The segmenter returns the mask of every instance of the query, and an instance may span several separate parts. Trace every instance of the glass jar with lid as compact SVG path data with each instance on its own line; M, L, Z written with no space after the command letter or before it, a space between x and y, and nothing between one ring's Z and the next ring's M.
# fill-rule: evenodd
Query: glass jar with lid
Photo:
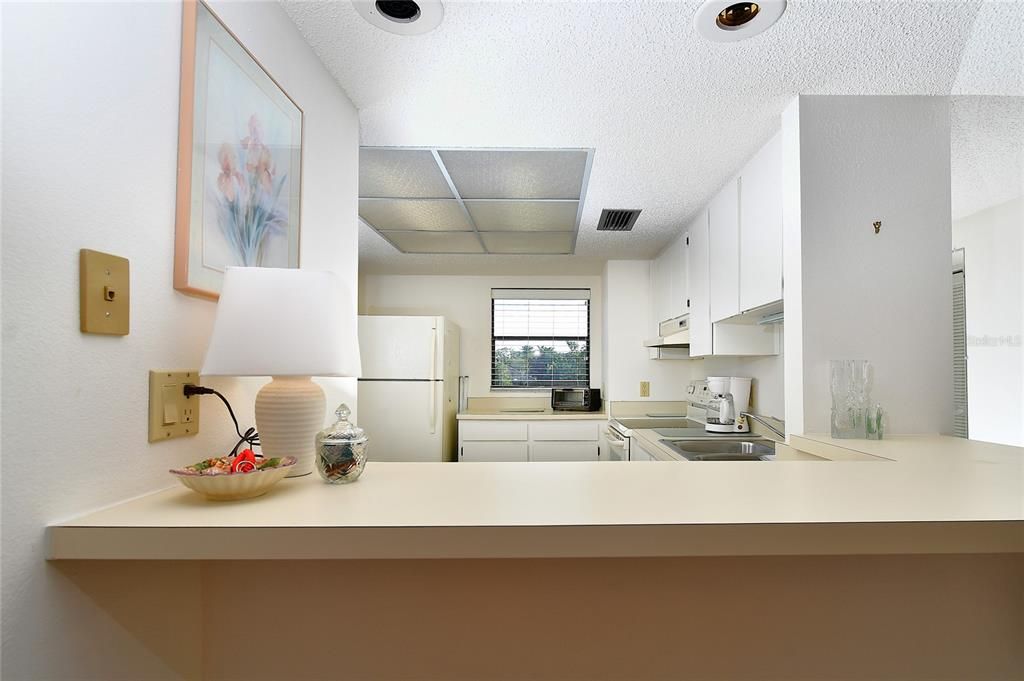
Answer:
M345 483L357 481L365 466L367 439L364 430L349 422L350 410L343 402L335 412L338 420L331 426L316 435L316 467L322 478L329 483Z

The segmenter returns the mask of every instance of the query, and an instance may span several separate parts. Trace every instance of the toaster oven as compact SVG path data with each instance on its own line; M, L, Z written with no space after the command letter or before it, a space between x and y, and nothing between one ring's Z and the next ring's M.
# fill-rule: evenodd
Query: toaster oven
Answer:
M602 404L599 388L553 388L551 395L551 406L553 411L576 411L591 412L600 411Z

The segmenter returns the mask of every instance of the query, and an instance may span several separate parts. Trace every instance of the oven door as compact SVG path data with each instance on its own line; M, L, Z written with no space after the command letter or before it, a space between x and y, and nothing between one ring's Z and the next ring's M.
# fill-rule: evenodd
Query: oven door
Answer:
M609 455L606 460L613 461L629 461L630 443L630 438L617 430L614 427L608 426L605 432L605 438L607 442Z

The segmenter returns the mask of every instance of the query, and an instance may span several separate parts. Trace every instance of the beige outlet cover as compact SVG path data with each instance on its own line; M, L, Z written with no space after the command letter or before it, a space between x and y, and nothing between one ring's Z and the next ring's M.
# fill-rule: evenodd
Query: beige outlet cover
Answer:
M185 397L183 390L185 384L199 384L199 372L194 370L154 370L149 372L149 442L155 442L198 434L200 421L200 403L202 396Z

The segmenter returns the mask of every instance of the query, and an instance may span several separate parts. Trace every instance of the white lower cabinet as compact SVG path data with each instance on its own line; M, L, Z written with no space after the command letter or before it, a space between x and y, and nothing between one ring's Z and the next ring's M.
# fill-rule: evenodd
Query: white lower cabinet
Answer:
M499 462L511 462L520 461L524 462L529 460L528 455L529 448L527 442L480 441L476 442L463 442L460 448L460 461Z
M517 461L601 461L601 428L604 420L590 420L513 421L505 420L464 420L459 422L459 461L465 462L482 461L490 462Z
M547 441L598 441L603 421L578 420L580 421L560 421L530 422L528 426L530 442Z
M459 433L460 441L528 441L528 427L526 422L506 420L487 421L477 420L459 421Z
M638 440L635 438L631 438L630 447L630 461L652 461L656 460L651 454L638 444Z
M599 461L599 445L597 441L591 442L565 442L548 441L544 442L532 442L529 446L529 461Z
M654 461L654 457L650 456L646 451L635 443L630 446L630 461Z

